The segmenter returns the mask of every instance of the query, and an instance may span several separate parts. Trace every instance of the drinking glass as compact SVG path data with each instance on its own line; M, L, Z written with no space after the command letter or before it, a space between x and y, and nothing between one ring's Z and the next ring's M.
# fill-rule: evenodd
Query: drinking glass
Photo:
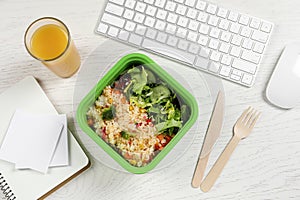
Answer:
M70 32L66 25L60 20L52 17L43 17L32 22L26 30L24 38L25 46L29 54L36 59L40 61L53 72L57 75L61 77L66 78L72 76L79 68L81 63L79 54L71 38Z

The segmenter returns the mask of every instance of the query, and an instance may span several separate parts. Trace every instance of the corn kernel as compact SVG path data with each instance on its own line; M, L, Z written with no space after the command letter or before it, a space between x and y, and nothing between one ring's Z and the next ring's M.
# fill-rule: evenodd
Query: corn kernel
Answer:
M135 108L131 105L129 107L130 112L131 111Z

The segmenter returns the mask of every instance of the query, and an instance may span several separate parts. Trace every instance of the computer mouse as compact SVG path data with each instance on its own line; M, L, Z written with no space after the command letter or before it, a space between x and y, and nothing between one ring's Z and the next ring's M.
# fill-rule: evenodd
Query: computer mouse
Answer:
M295 43L287 45L283 51L275 67L266 89L266 98L273 104L281 108L290 109L296 106L296 104L300 102L300 41L299 43Z

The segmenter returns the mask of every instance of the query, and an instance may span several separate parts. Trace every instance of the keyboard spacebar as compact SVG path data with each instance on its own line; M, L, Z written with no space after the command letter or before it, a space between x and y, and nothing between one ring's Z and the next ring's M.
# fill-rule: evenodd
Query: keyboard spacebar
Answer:
M145 38L141 46L145 48L153 51L167 56L173 58L191 65L193 65L196 55L190 54L184 51L174 48L171 47L155 41Z

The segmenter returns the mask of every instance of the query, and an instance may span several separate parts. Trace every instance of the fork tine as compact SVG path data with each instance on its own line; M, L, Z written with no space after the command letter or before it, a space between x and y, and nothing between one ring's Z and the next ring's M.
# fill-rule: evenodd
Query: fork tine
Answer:
M242 120L243 124L247 124L247 123L252 115L254 110L253 107L250 107L250 108L245 117L243 121Z
M254 108L250 114L249 112L248 119L245 123L245 124L250 126L252 124L253 120L258 113L258 110L257 112Z
M240 122L244 121L244 119L247 115L251 108L250 105L242 114L239 118L236 123L242 123Z
M251 123L249 128L252 129L253 129L253 128L261 114L261 112L256 112L255 118L253 118L252 123Z

